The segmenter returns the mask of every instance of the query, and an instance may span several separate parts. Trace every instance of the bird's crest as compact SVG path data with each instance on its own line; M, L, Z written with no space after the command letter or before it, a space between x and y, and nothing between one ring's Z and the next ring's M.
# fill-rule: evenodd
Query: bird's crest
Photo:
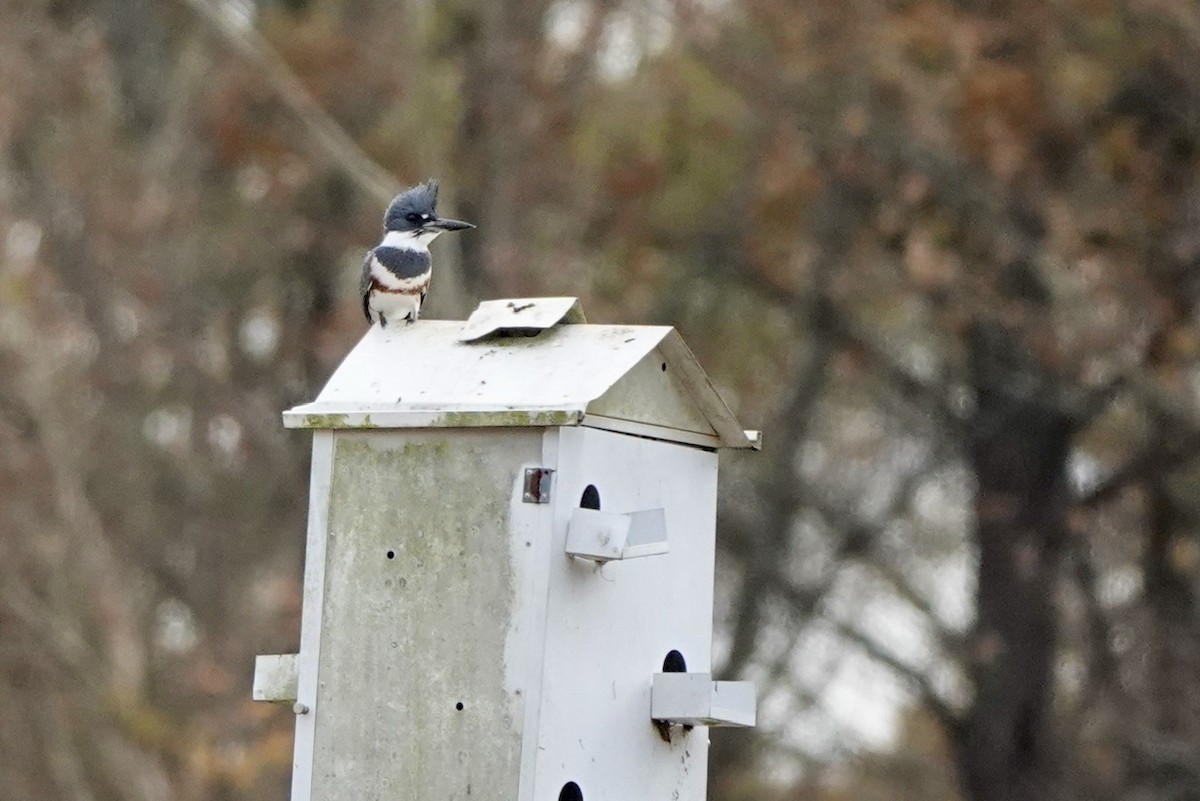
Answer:
M438 184L436 180L430 179L405 190L396 196L389 205L385 216L384 225L385 230L401 230L410 226L404 218L410 213L436 215L436 207L438 192Z

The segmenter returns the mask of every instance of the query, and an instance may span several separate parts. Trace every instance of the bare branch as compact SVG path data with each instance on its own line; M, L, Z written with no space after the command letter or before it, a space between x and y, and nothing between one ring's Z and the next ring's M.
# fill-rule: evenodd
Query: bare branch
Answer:
M841 313L830 316L834 334L841 345L850 347L862 355L877 373L904 399L928 411L944 426L950 430L958 430L963 422L961 415L956 414L950 405L942 387L924 382L896 363L892 356L869 335L861 330L847 315Z
M1076 506L1093 507L1110 499L1127 486L1155 475L1167 473L1195 459L1200 451L1200 431L1193 431L1167 442L1157 439L1149 443L1109 476L1076 499Z
M962 656L965 643L963 635L944 624L928 599L921 595L905 576L891 566L872 558L863 558L861 563L868 567L887 583L897 595L925 618L935 633L939 643L948 657Z
M241 24L208 0L183 0L201 19L235 49L240 56L259 68L282 101L297 117L320 154L328 158L348 175L369 195L382 204L388 203L401 185L401 181L389 171L369 157L333 118L319 104L279 54L253 26Z
M1093 690L1107 688L1124 695L1120 680L1117 655L1112 650L1111 624L1099 601L1097 572L1081 538L1072 538L1068 544L1071 573L1085 600L1085 611L1091 655L1089 662L1089 671L1093 680L1088 687Z
M838 633L861 650L869 657L889 669L913 688L923 702L952 736L956 736L962 725L962 721L952 707L937 691L929 677L918 669L901 659L878 642L850 625L840 621L830 621Z
M30 412L23 403L0 391L0 416L8 418L19 435L27 439L32 439L37 437L39 429L37 420Z

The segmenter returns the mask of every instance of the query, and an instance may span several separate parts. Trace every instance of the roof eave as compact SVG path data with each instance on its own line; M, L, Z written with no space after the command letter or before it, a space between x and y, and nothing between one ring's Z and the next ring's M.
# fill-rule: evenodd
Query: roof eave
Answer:
M282 413L284 426L290 429L358 429L405 428L527 427L547 427L579 424L584 414L584 409L572 406L563 406L539 408L465 408L411 409L375 406L356 406L315 402L295 407Z
M677 331L673 327L661 341L658 346L686 387L693 401L706 417L720 439L721 447L740 449L759 449L761 445L761 432L743 429L732 411L722 398L693 354Z

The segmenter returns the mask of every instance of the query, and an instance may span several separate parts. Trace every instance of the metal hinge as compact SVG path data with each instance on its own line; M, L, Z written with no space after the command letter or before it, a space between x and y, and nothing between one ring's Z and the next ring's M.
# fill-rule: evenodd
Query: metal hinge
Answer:
M554 470L547 468L536 467L525 469L524 480L523 501L527 503L545 504L550 502L550 494L551 476Z

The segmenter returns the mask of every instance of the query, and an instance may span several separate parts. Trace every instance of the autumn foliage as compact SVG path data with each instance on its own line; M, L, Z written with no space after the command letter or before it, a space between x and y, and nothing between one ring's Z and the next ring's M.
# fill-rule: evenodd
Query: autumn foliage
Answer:
M765 431L764 453L723 462L718 660L727 676L754 678L763 693L758 731L713 734L713 798L1025 800L1187 798L1200 794L1200 532L1195 453L1200 441L1200 8L1191 0L866 0L862 2L541 0L386 2L379 0L18 0L0 6L0 748L2 799L285 799L291 766L291 713L248 701L253 655L296 649L309 443L281 429L279 410L311 397L363 329L354 275L394 188L433 175L444 181L443 210L479 224L472 236L438 244L430 316L459 317L483 297L577 294L592 320L675 324L747 424Z

